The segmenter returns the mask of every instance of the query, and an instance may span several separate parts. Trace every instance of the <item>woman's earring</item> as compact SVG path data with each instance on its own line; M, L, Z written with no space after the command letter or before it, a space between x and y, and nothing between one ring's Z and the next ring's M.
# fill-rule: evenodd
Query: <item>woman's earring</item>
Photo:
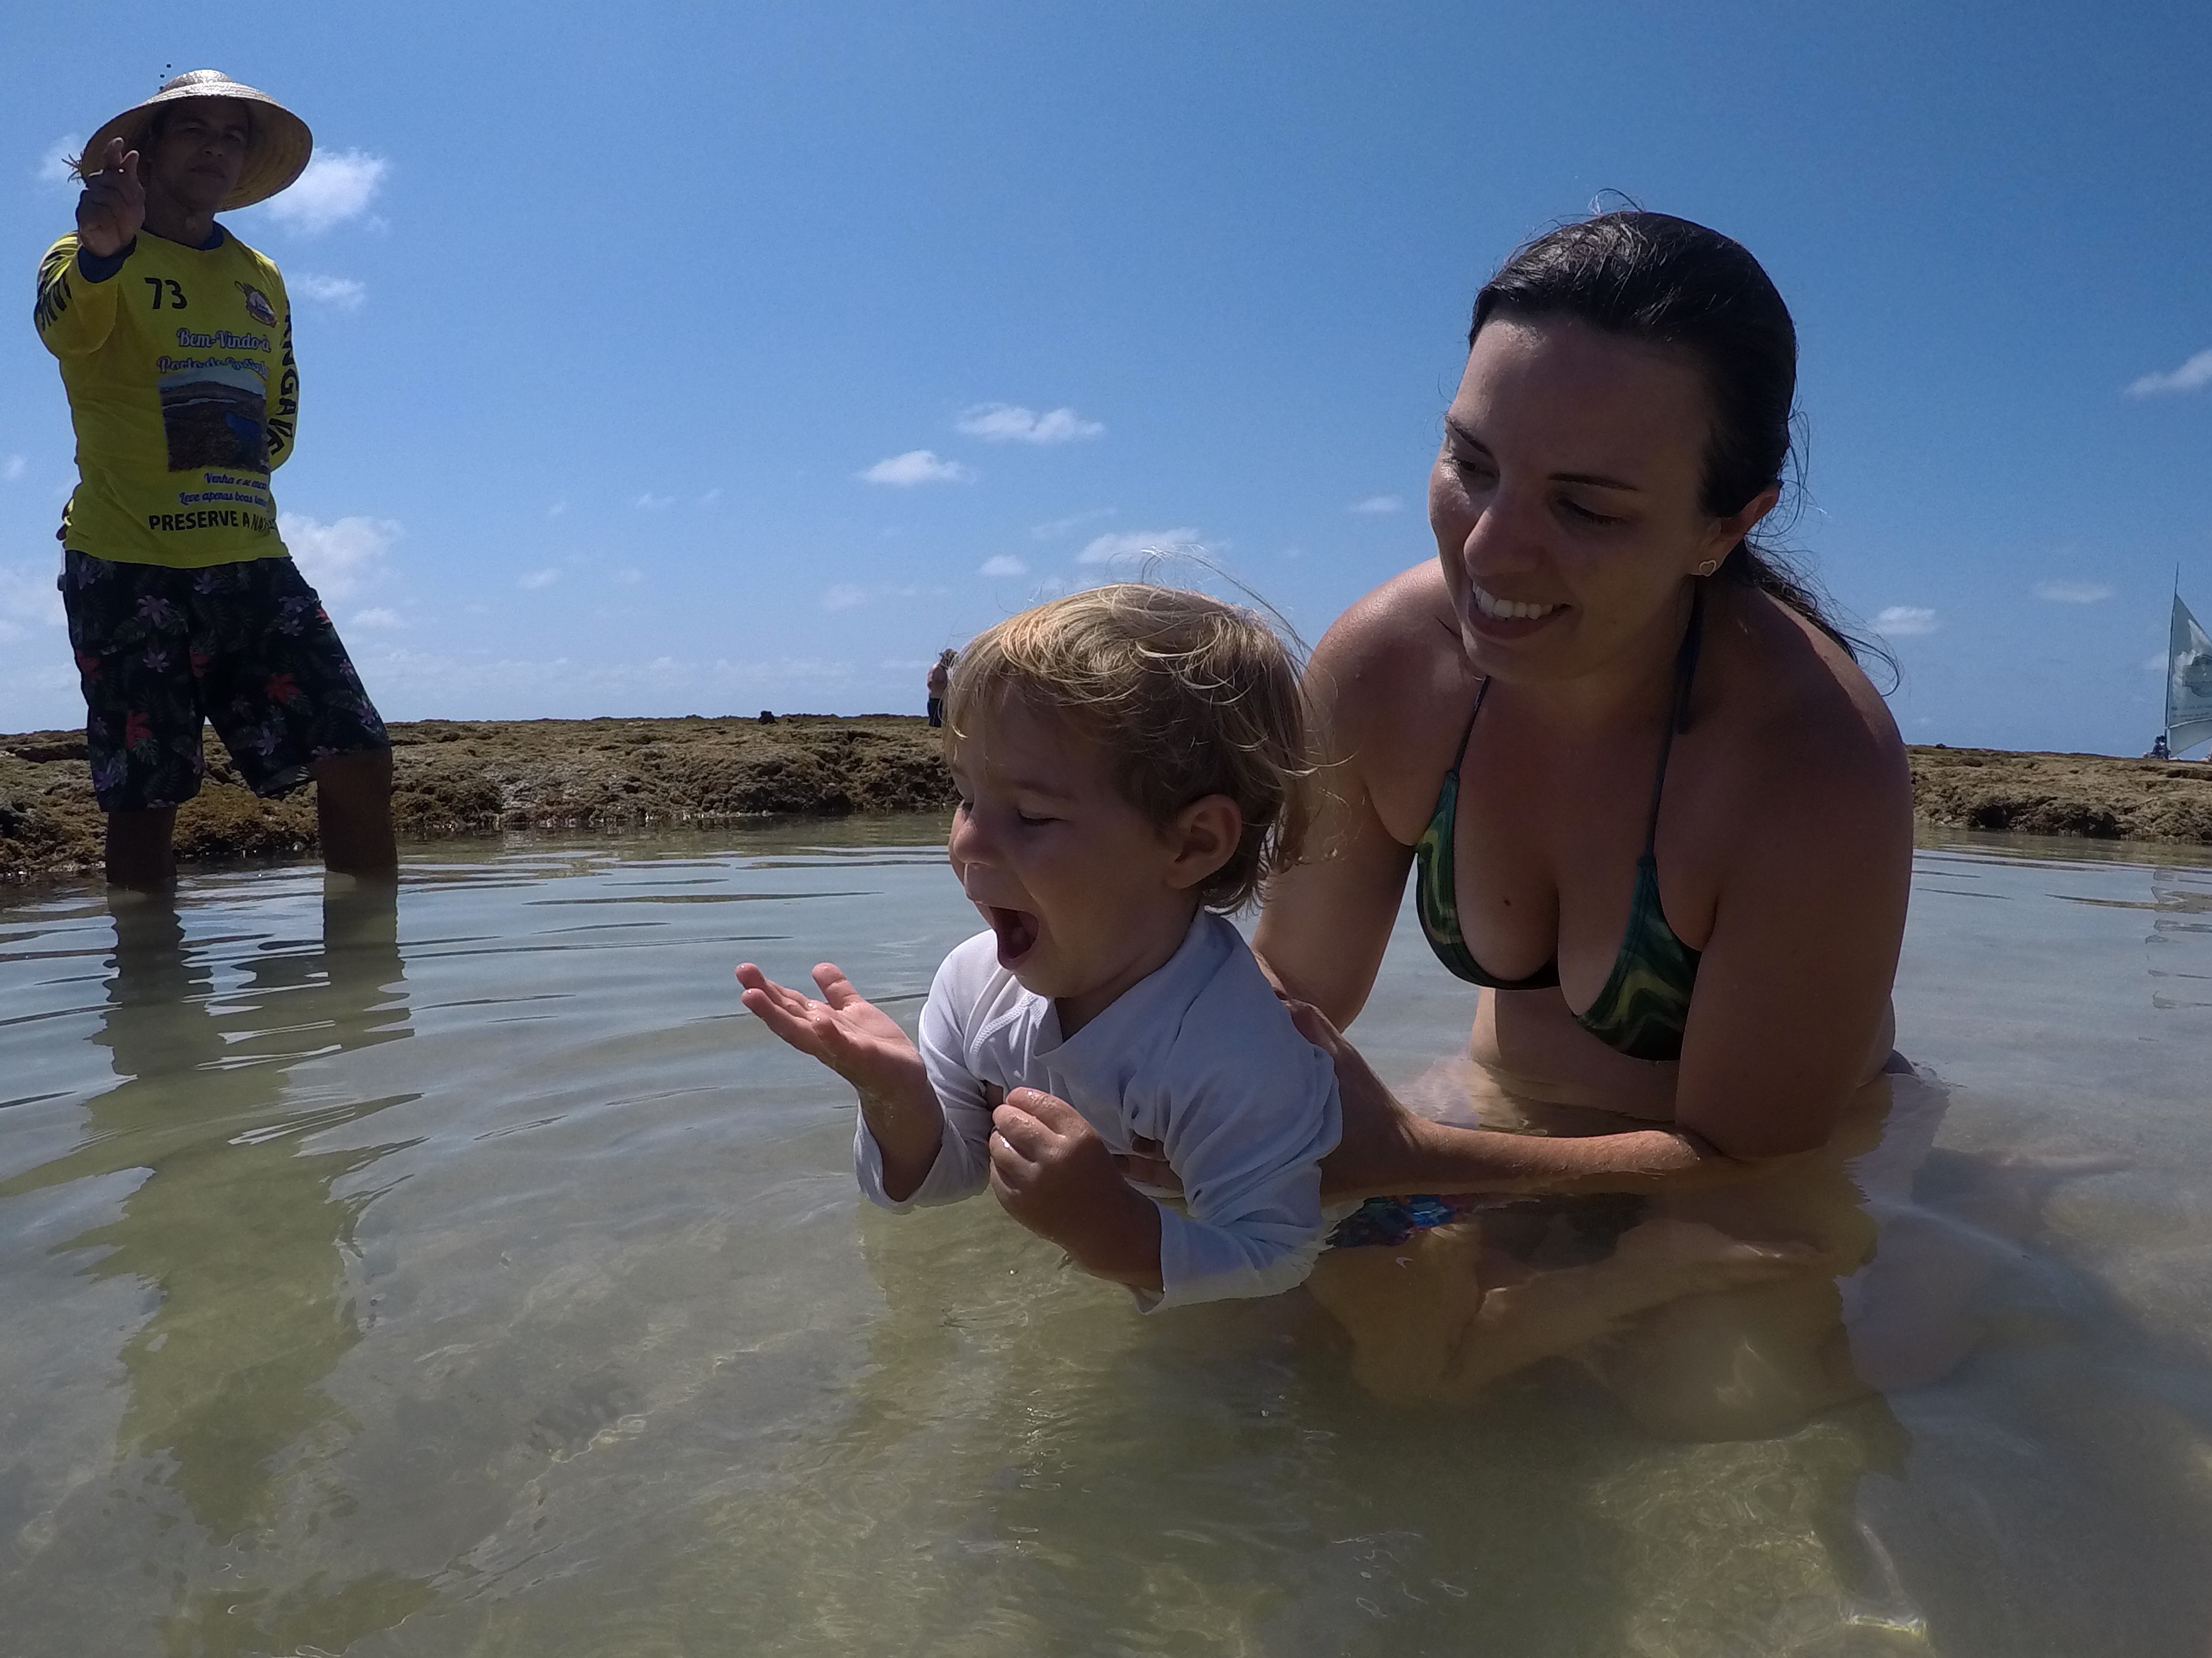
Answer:
M1717 568L1719 562L1708 559L1696 567L1695 574L1701 577L1712 575Z

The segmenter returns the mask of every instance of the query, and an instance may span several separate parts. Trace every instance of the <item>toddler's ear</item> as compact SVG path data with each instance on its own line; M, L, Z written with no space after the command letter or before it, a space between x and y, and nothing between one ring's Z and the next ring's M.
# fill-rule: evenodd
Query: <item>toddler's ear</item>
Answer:
M1240 809L1229 796L1213 793L1192 803L1182 810L1164 834L1171 853L1169 878L1179 890L1198 886L1223 867L1235 855L1242 839L1243 823Z

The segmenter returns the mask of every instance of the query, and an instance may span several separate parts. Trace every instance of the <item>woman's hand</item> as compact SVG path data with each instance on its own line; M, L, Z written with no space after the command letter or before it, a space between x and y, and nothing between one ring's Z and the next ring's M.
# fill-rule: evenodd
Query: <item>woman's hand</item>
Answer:
M1309 1004L1288 999L1285 1003L1299 1033L1331 1059L1337 1073L1343 1132L1337 1148L1322 1160L1322 1196L1328 1199L1358 1198L1414 1190L1420 1186L1425 1133L1432 1126L1400 1105L1357 1049L1318 1009Z
M1328 1201L1425 1189L1424 1163L1436 1126L1401 1107L1356 1048L1316 1007L1286 996L1284 1002L1301 1035L1330 1058L1337 1072L1342 1125L1340 1145L1322 1161L1322 1197ZM1113 1159L1122 1175L1129 1181L1163 1190L1180 1191L1182 1184L1158 1142L1137 1137L1129 1153Z

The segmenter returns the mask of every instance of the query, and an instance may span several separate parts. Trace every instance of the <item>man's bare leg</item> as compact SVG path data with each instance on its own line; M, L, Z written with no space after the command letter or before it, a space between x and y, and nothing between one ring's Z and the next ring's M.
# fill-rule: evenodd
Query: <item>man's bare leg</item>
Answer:
M323 860L330 872L375 880L396 878L398 858L391 809L392 768L390 750L380 749L331 756L315 762L311 768L317 787L317 816Z
M175 864L172 841L177 811L174 807L114 811L106 815L105 872L110 888L157 894L171 891L175 884Z

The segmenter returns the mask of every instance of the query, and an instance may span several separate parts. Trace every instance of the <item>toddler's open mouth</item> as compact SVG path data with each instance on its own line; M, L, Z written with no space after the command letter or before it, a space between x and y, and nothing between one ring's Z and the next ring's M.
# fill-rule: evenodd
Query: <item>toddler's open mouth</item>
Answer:
M997 957L1000 966L1012 971L1036 944L1039 932L1037 918L1029 913L988 905L985 908L998 940Z

